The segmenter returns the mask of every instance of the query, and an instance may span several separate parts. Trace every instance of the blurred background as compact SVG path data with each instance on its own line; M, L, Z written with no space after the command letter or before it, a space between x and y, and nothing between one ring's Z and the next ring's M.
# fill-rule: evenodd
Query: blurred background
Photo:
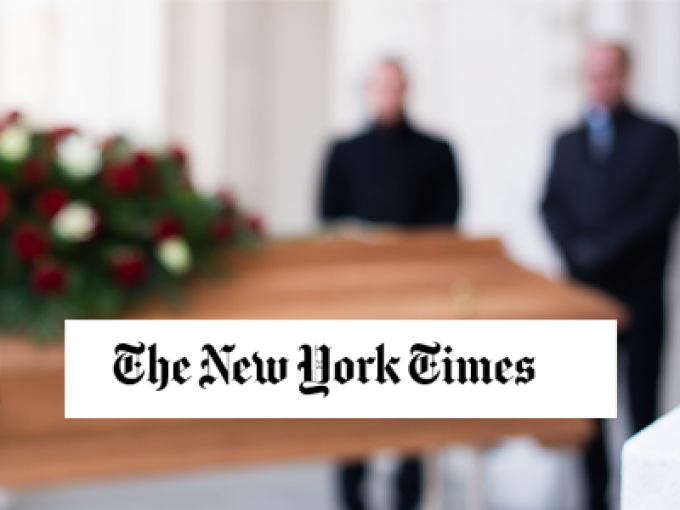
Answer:
M78 125L96 137L124 132L149 145L174 140L188 147L196 182L205 190L229 187L248 208L261 212L272 236L308 235L319 229L315 210L321 163L328 140L354 130L367 120L362 90L371 65L384 56L402 58L411 77L410 113L417 126L443 134L455 143L460 161L464 196L462 227L468 234L501 236L513 258L532 269L555 275L561 268L537 217L536 206L544 181L551 140L557 130L579 117L583 103L580 69L583 48L590 38L612 38L627 43L634 53L633 96L638 104L676 125L680 124L680 1L659 0L227 0L0 0L0 112L19 109L38 125ZM499 486L493 508L576 508L578 501L570 496L579 483L573 455L543 451L527 443L513 444L489 454L488 475ZM165 484L179 494L209 494L210 487L254 492L251 487L270 487L272 492L256 495L264 500L234 500L227 508L332 508L331 467L318 464L230 474L211 474ZM145 485L102 486L95 497L86 492L35 492L17 496L17 508L96 508L106 508L107 490L125 500L123 487L135 487L144 504L125 508L152 508L159 480ZM680 362L680 294L677 248L672 269L671 332L666 361L662 411L680 404ZM457 467L464 470L465 450L448 456L450 481L453 487ZM376 472L383 473L390 461L382 459ZM178 508L193 505L175 495ZM523 499L521 487L538 497ZM625 409L616 427L625 428Z

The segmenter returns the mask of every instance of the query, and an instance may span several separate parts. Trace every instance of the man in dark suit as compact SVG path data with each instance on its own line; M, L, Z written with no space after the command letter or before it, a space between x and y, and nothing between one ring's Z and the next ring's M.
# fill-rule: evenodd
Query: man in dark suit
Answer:
M407 83L404 71L399 62L388 60L380 63L373 72L368 84L367 95L374 119L370 127L355 137L334 143L331 147L324 170L320 198L320 217L327 222L345 219L352 219L373 224L387 224L405 227L421 227L439 225L453 226L458 216L460 196L456 164L451 146L444 141L427 135L415 129L406 117L404 109ZM396 509L410 510L418 507L422 490L422 464L420 458L412 457L401 462L396 478ZM348 510L362 510L366 507L363 487L367 468L363 460L343 466L340 471L340 486L343 503Z
M460 196L455 158L450 145L446 142L418 131L405 116L404 108L407 85L403 68L396 61L384 61L377 66L369 82L367 93L374 120L368 129L354 137L334 143L329 153L324 171L320 205L321 217L326 221L349 218L372 223L412 227L454 224L458 216Z
M680 204L680 171L678 137L672 128L637 111L626 102L625 91L631 61L626 48L615 44L601 43L589 47L585 67L587 88L590 104L582 124L558 137L555 145L551 169L542 206L543 218L573 278L611 293L628 306L632 319L626 330L619 335L619 351L627 357L627 382L633 429L638 431L650 424L657 416L658 385L664 334L664 278L672 226ZM598 433L586 451L586 468L588 476L588 501L590 510L609 508L607 492L609 473L601 420Z

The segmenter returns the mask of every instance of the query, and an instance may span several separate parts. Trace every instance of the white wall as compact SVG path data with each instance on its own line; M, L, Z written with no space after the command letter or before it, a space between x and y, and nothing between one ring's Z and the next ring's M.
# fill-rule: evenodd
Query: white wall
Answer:
M171 0L170 21L172 37L170 41L169 126L174 138L185 141L194 157L195 174L200 185L207 189L223 186L233 187L241 201L264 216L269 230L278 234L307 233L315 228L315 201L318 168L327 134L328 116L330 3L318 1L286 2L264 2L241 0L227 2Z
M0 0L0 110L20 109L38 124L77 125L97 135L106 135L112 132L126 132L143 139L164 137L165 103L164 99L165 61L164 0L99 0L95 2L84 0Z

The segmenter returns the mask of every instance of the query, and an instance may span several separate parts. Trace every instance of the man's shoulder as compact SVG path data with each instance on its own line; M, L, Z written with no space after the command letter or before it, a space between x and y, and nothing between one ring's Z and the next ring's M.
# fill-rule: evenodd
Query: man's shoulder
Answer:
M568 127L564 128L558 132L555 138L556 145L569 144L574 142L578 140L583 133L585 128L582 122L578 122Z
M414 130L415 135L422 143L433 147L440 148L450 148L451 144L443 137L433 133L426 131L418 130Z
M430 154L435 154L441 157L447 157L446 155L454 152L453 146L446 138L442 136L422 128L409 124L408 127L410 134L411 143L415 142L415 146L420 150Z
M630 116L633 121L639 128L659 137L666 138L676 138L677 134L675 129L671 123L661 118L649 113L636 109L631 109Z
M339 136L332 141L332 149L336 152L341 152L352 151L364 145L370 139L370 132L367 130L363 130L359 132L352 134Z
M358 132L348 135L335 138L331 144L333 149L337 153L341 153L352 152L356 150L360 150L364 147L371 145L375 140L375 131L369 127ZM447 139L443 137L410 125L408 127L410 139L416 141L419 145L424 146L430 149L444 149L448 150L452 148L451 144Z

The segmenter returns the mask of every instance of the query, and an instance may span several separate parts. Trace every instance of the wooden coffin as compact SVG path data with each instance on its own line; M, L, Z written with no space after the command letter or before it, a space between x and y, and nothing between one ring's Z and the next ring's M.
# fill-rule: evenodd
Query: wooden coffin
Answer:
M152 301L129 316L136 319L614 319L625 321L625 312L618 303L596 291L564 281L552 281L521 268L505 256L497 240L466 240L446 230L416 233L380 233L351 239L333 238L279 242L229 255L230 274L224 278L191 284L185 305L178 311ZM353 458L387 447L412 452L454 443L490 444L508 436L529 435L548 445L579 445L590 435L589 420L96 420L64 420L64 375L63 348L59 345L37 346L25 340L5 339L0 344L0 486L19 487L95 477L124 476L257 462L316 457Z

